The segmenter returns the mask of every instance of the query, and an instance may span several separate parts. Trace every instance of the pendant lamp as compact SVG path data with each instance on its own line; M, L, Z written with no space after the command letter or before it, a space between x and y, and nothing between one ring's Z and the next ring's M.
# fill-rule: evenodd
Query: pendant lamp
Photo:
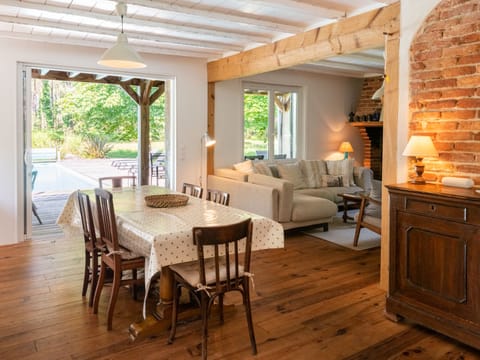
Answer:
M121 19L121 32L118 36L117 41L111 48L107 49L97 63L104 66L115 68L144 68L146 65L140 56L128 43L128 39L123 29L123 19L127 11L127 5L122 2L118 2L116 6L116 10Z

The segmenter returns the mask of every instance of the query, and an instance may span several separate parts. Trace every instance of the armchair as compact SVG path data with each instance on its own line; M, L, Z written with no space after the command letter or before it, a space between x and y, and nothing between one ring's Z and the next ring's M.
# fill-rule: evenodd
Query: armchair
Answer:
M359 213L355 216L356 224L353 246L358 246L359 235L362 228L366 228L381 235L381 197L382 183L378 180L372 180L372 189L369 195L362 195Z

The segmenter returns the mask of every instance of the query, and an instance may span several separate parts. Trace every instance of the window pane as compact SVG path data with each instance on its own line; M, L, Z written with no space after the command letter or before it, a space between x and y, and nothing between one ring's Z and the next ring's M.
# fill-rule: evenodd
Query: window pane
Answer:
M264 159L268 158L268 125L269 105L268 92L264 91L254 91L246 89L244 93L244 156L252 157L260 155L264 155Z
M296 111L296 93L288 92L281 92L275 91L274 95L275 107L274 130L274 158L295 158L295 147Z

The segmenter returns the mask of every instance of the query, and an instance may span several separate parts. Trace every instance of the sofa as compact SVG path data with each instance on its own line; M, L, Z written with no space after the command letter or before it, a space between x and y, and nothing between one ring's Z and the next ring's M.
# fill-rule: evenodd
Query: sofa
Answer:
M338 211L338 206L343 204L343 200L338 194L345 193L370 192L373 175L372 169L356 166L351 158L343 160L290 160L256 161L248 160L235 164L230 168L221 168L215 169L214 174L208 176L208 187L224 191L230 193L230 206L235 207L270 218L281 223L285 230L302 227L321 224L326 232L329 224Z

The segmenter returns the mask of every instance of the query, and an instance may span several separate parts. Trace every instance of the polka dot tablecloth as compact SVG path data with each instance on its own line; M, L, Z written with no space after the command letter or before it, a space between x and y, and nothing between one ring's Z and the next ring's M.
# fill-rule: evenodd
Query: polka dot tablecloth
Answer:
M170 208L150 208L145 205L144 199L146 195L170 193L168 189L152 186L142 186L134 188L126 188L112 191L117 219L119 241L121 245L146 258L146 267L145 272L147 284L153 275L160 271L162 267L177 263L186 262L197 259L196 248L192 240L192 228L196 226L206 226L225 225L235 223L250 217L253 223L253 231L252 250L279 248L284 247L284 235L282 226L275 221L238 209L217 204L213 202L191 197L186 206ZM57 222L63 229L66 235L75 238L81 238L81 222L78 210L76 193L72 193L69 198ZM94 213L96 212L93 191L86 191L90 196Z

